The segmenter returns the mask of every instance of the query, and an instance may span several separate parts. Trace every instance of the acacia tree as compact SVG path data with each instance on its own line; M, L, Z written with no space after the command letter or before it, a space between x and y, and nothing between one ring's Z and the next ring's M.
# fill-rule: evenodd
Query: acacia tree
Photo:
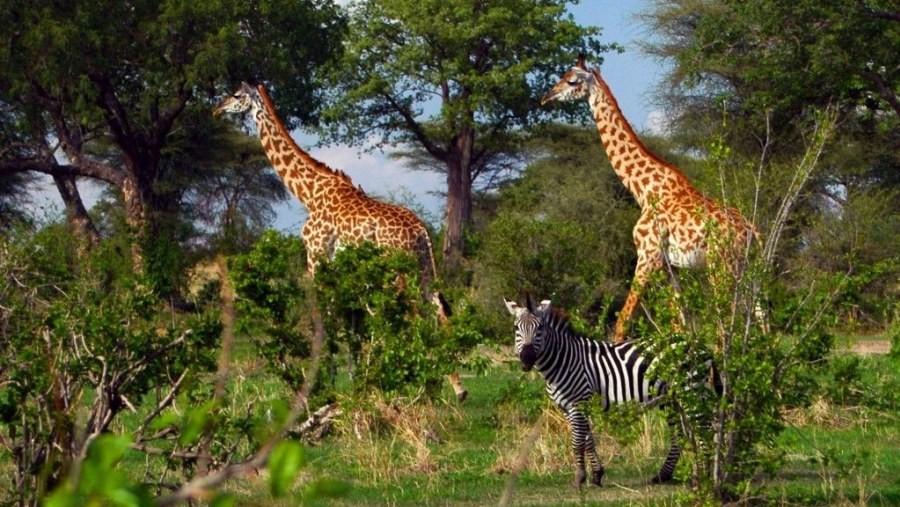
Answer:
M412 3L401 0L366 0L350 3L350 28L344 56L333 72L335 84L323 117L330 125L326 133L330 139L386 146L399 144L422 149L445 168L447 181L443 249L445 266L454 266L465 252L464 235L472 215L472 189L475 178L491 171L483 165L486 157L497 153L512 131L523 128L546 112L538 109L538 100L553 74L579 50L589 49L594 55L610 48L597 42L598 28L578 26L566 10L567 1L493 0L424 0Z
M732 145L754 154L764 138L769 155L795 156L803 151L804 142L797 137L810 125L811 111L829 108L840 112L838 144L856 144L855 155L839 151L842 164L870 178L889 179L897 165L897 127L900 120L900 57L896 49L900 43L900 13L893 2L879 0L824 2L812 0L742 2L738 0L692 1L653 1L641 17L658 37L643 45L647 52L673 64L663 82L662 100L676 116L676 130L696 148L704 148L718 122L710 122L709 118L721 118L724 109L737 123L732 133L745 132Z
M0 65L5 70L0 82L0 98L20 116L28 142L13 156L0 160L0 174L33 171L52 175L64 183L71 201L79 201L72 177L88 177L107 183L121 193L128 224L135 236L133 259L140 270L145 248L167 242L155 241L172 233L160 224L177 211L184 189L168 180L173 174L190 172L193 160L181 156L180 143L190 143L196 130L208 128L208 98L241 79L269 80L281 107L293 122L311 119L317 103L311 83L313 71L339 49L342 19L331 1L262 0L254 3L231 0L216 3L136 1L61 2L12 0L0 7Z

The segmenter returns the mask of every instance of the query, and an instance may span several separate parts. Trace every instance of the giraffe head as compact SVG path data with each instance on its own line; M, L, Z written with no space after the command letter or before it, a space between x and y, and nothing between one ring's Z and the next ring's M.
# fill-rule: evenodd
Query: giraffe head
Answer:
M543 300L536 308L530 296L526 295L525 308L512 301L503 300L508 310L515 318L515 351L519 357L523 371L530 371L540 356L544 346L544 314L551 309L551 300Z
M570 101L588 97L591 85L594 80L594 76L587 68L585 64L585 54L580 54L576 63L562 78L559 82L555 85L542 97L541 102L542 106L551 101Z
M253 110L259 110L262 106L262 101L258 90L244 81L241 85L232 95L223 98L216 106L213 113L216 116L223 113L240 114Z

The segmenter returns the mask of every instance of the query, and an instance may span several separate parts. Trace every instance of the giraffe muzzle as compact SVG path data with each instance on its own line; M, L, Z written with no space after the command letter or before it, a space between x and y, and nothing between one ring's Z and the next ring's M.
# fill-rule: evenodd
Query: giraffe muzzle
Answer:
M558 93L554 90L551 90L543 96L540 101L540 104L543 106L552 101L555 99Z

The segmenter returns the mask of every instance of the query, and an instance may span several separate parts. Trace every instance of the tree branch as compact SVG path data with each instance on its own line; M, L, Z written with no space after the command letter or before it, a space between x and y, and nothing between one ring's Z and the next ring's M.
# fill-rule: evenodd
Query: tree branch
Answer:
M870 69L866 69L861 72L861 75L873 83L876 87L879 95L887 102L888 102L898 116L900 116L900 102L895 94L886 84L881 75Z
M395 112L401 116L403 122L416 139L431 155L440 160L446 160L447 156L447 151L434 144L426 135L420 123L416 121L412 114L408 109L403 107L397 102L393 96L388 93L383 93L382 97L391 105Z
M54 162L31 159L20 159L0 163L0 174L33 171L55 176L77 176L88 177L100 180L120 188L124 182L124 174L112 167L98 162L88 161L77 164L59 164Z
M162 507L173 505L204 496L210 490L220 485L232 477L240 476L264 466L275 447L281 440L288 430L296 424L302 411L306 408L308 396L318 374L319 364L325 335L324 326L314 294L309 300L309 309L314 327L310 369L301 387L296 393L291 404L291 412L279 430L274 433L272 437L261 446L252 457L244 461L231 463L216 471L196 477L180 487L173 493L158 499L158 504Z

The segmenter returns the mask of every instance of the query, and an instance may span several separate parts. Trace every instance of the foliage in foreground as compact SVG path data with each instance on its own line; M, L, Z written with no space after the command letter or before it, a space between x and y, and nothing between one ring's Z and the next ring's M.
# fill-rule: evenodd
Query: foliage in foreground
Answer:
M309 313L310 305L318 304L323 316L327 341L324 362L326 373L318 386L320 397L334 397L338 371L348 371L351 378L351 397L375 389L388 394L411 395L423 390L431 397L436 394L445 375L459 369L462 364L478 370L484 361L467 355L482 339L471 306L456 305L461 308L445 325L439 325L433 304L424 300L419 289L417 262L410 254L394 251L388 252L369 243L342 249L331 262L322 263L316 275L314 300L302 260L304 256L301 241L269 230L250 252L236 257L232 265L236 289L240 297L241 329L257 331L249 334L267 360L267 367L296 389L300 384L311 351Z
M176 395L199 397L197 379L215 368L215 354L221 329L217 312L207 311L177 316L137 277L126 275L128 261L114 245L100 246L83 262L75 255L75 246L63 228L49 226L36 233L20 231L0 240L0 349L4 350L0 358L0 423L4 433L2 454L16 465L2 494L7 501L31 504L62 482L88 453L91 442L116 428L119 417L148 401L160 410L149 413L141 426L132 429L135 441L156 445L173 437L158 434L155 421Z

